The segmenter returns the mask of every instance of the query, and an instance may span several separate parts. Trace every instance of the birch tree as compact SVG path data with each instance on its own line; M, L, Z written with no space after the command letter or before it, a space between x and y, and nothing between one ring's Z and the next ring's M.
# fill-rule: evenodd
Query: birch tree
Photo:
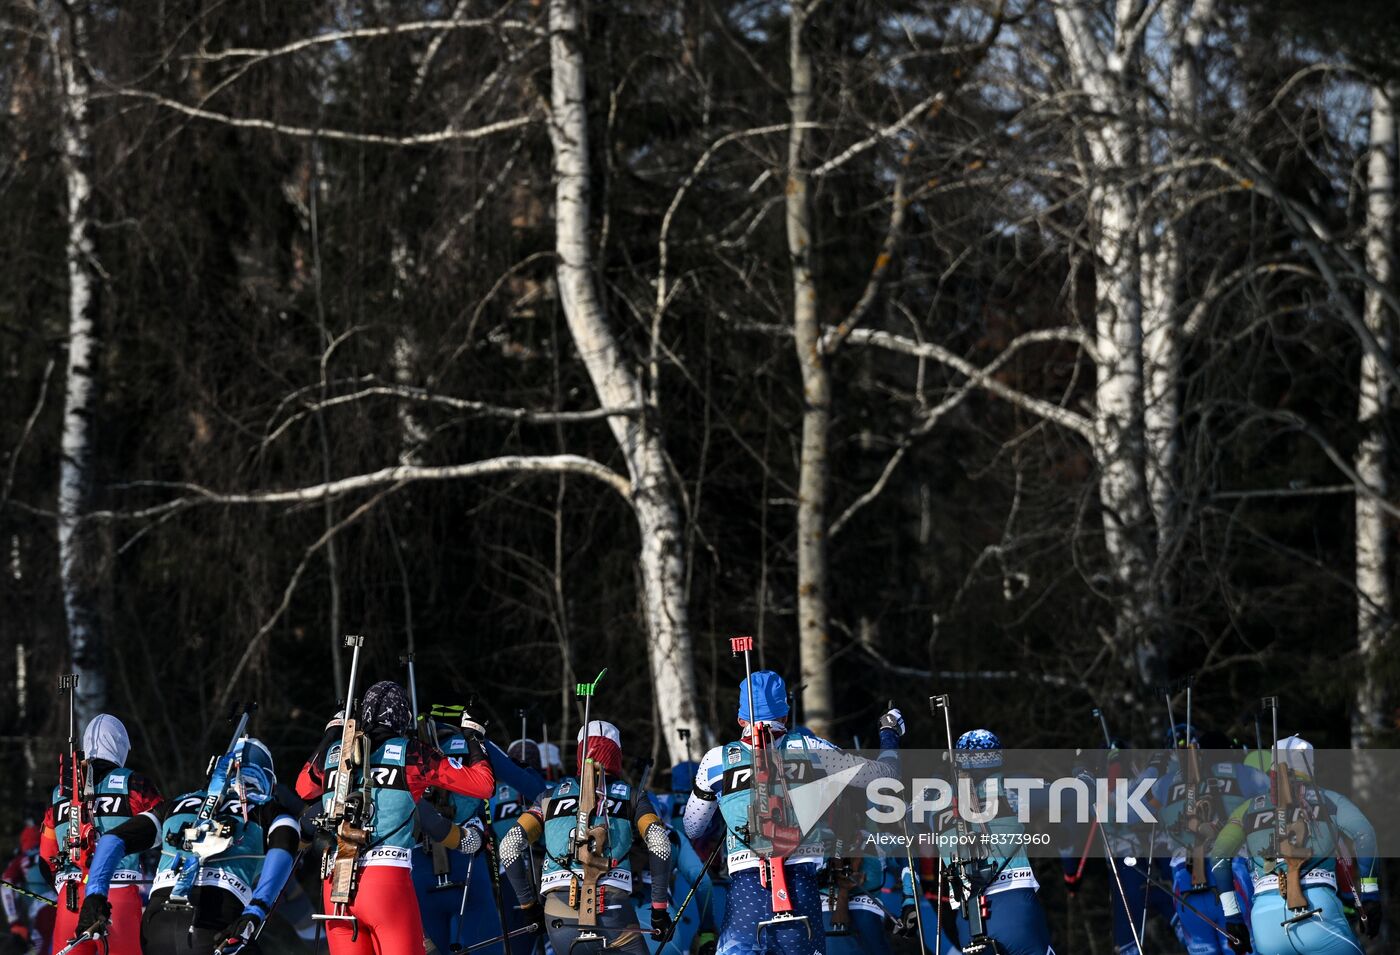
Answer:
M1164 577L1170 577L1167 554L1175 546L1179 531L1182 324L1180 312L1188 235L1191 175L1188 168L1169 171L1155 190L1148 214L1141 216L1139 239L1142 256L1144 306L1143 333L1145 474ZM1184 154L1187 137L1178 133L1198 124L1202 47L1216 0L1168 0L1162 11L1163 54L1169 74L1164 109L1165 135L1159 156L1154 156L1149 135L1143 159L1148 167L1159 161L1170 169ZM1153 97L1147 82L1139 85L1140 113L1149 123Z
M1126 659L1135 661L1138 675L1152 683L1161 676L1158 649L1149 631L1160 609L1152 578L1154 556L1150 534L1151 508L1143 465L1144 439L1142 421L1144 386L1142 355L1143 311L1140 265L1139 190L1129 177L1139 155L1132 126L1133 104L1127 93L1140 53L1142 2L1118 1L1108 47L1101 46L1090 19L1090 8L1077 0L1056 0L1054 12L1072 77L1085 98L1084 132L1091 164L1084 170L1090 239L1095 255L1094 354L1095 374L1094 454L1100 471L1099 492L1107 556L1120 591L1114 637Z
M1358 748L1372 743L1386 725L1387 683L1379 668L1382 645L1394 624L1388 524L1382 502L1388 496L1387 461L1389 451L1383 421L1390 404L1390 385L1376 356L1363 350L1360 367L1357 417L1362 433L1354 459L1355 474L1368 491L1358 491L1355 500L1355 572L1357 596L1357 633L1361 671L1353 708L1352 745ZM1365 254L1367 271L1383 286L1393 281L1396 216L1396 170L1397 136L1394 99L1397 89L1378 85L1372 90L1366 179ZM1369 287L1364 294L1365 323L1386 355L1390 353L1394 318L1378 290Z
M81 523L93 490L93 453L100 340L97 326L102 278L96 263L93 239L90 130L88 123L90 96L84 57L85 23L80 9L51 4L45 7L61 115L59 154L65 190L62 218L66 224L67 308L67 348L57 510L60 569L71 666L79 676L78 695L79 718L85 721L100 712L106 704L107 684L103 659L102 626L98 611L99 580L103 564L99 540L91 526Z
M591 193L583 41L577 0L549 0L551 91L549 126L555 180L556 272L560 301L571 336L603 408L614 413L607 421L631 477L630 499L639 531L638 571L643 587L640 595L647 624L652 687L668 750L673 760L683 759L685 751L676 729L699 726L689 613L684 586L682 511L659 432L658 409L651 405L638 415L626 410L643 408L645 400L640 380L608 324L595 283L590 221Z
M797 602L800 670L804 722L817 736L829 737L833 705L830 675L827 592L827 556L828 438L830 426L831 382L819 316L817 290L812 272L810 178L805 162L806 143L812 108L812 60L803 35L808 17L821 1L791 0L789 17L790 119L786 197L786 233L792 273L793 326L796 355L801 374L803 406L797 513Z

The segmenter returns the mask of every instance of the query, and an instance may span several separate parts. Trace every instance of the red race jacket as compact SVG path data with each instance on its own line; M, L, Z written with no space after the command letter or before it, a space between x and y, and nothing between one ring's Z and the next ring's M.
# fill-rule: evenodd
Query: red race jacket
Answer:
M417 739L400 738L408 745L408 759L405 769L406 784L415 801L429 788L439 788L462 795L486 799L495 793L494 772L486 755L478 746L473 747L466 757L449 757L427 748ZM323 745L302 768L296 783L296 792L303 800L310 802L320 797L326 790L325 753L329 745Z
M140 773L132 772L128 779L127 793L121 797L113 813L121 821L155 809L162 803L162 796L152 781ZM57 813L62 813L68 799L64 796L46 809L42 824L39 848L41 859L48 861L54 860L62 849L56 830L61 820ZM94 833L86 853L80 863L80 867L85 874L88 867L92 850L101 833ZM93 806L88 806L88 818L90 823L98 820L93 813ZM115 822L111 825L104 825L106 829L115 828Z

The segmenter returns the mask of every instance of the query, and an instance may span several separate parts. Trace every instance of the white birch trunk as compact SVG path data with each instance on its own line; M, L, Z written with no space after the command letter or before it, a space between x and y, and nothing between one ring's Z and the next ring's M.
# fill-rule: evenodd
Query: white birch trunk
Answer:
M1181 428L1181 286L1188 235L1178 212L1186 206L1190 175L1185 172L1168 173L1168 182L1155 190L1161 206L1141 216L1143 292L1143 332L1145 476L1154 521L1159 580L1157 588L1164 605L1176 597L1170 556L1180 541L1182 516L1179 511ZM1198 117L1201 49L1216 0L1172 0L1164 6L1164 36L1172 43L1166 117L1172 129L1193 125ZM1169 150L1175 154L1184 137L1169 129ZM1146 156L1146 162L1176 159L1177 155Z
M1363 435L1355 455L1356 475L1375 492L1355 494L1355 578L1357 593L1357 633L1362 673L1356 687L1353 711L1352 742L1354 749L1367 745L1385 725L1386 689L1376 672L1381 646L1392 625L1392 590L1390 580L1388 534L1384 513L1377 500L1387 495L1386 465L1387 447L1381 422L1389 403L1389 385L1377 359L1368 351L1363 351L1360 369L1358 416ZM1396 192L1397 135L1393 97L1400 89L1373 89L1367 174L1366 268L1380 284L1390 284L1394 274L1394 242L1396 222ZM1369 288L1365 294L1364 313L1366 323L1384 353L1390 353L1393 319L1380 295Z
M1122 31L1139 9L1131 0L1118 3L1116 49L1101 51L1082 6L1074 0L1056 0L1055 15L1074 80L1087 95L1088 107L1098 118L1087 134L1092 164L1088 202L1096 259L1095 276L1096 296L1095 333L1096 370L1094 448L1100 475L1099 487L1106 551L1120 590L1114 634L1121 658L1147 683L1160 682L1162 661L1154 626L1161 610L1152 574L1151 508L1144 470L1145 441L1141 419L1144 399L1142 276L1137 189L1123 182L1121 172L1136 160L1136 145L1128 124L1134 107L1122 84L1122 72L1133 57L1122 45Z
M786 231L792 271L794 338L803 391L803 404L797 516L797 611L804 724L820 737L829 737L833 712L829 652L827 585L827 548L828 446L831 387L819 316L817 292L811 268L811 222L810 181L804 158L812 96L812 64L804 39L806 4L793 0L790 15L790 120L786 198Z
M76 61L82 47L82 22L76 11L69 16L58 10L50 27L56 78L60 94L61 114L60 161L66 188L64 215L67 225L68 343L57 511L60 574L72 670L79 675L77 703L79 719L85 722L106 706L106 684L97 606L98 577L102 563L96 535L78 522L87 506L93 481L91 467L96 395L94 380L99 342L95 327L100 276L95 266L90 217L91 186L88 174L90 145L86 116L89 102L88 84Z
M594 282L590 228L590 184L584 62L577 0L550 0L549 21L552 85L549 131L554 153L557 278L565 320L603 408L634 408L645 405L639 376L626 363L618 342L608 326ZM696 707L697 696L685 585L681 507L661 441L650 415L621 415L608 419L610 427L626 461L631 481L631 500L640 533L638 564L649 636L648 649L654 695L668 749L673 762L685 758L676 729L689 726L708 736Z

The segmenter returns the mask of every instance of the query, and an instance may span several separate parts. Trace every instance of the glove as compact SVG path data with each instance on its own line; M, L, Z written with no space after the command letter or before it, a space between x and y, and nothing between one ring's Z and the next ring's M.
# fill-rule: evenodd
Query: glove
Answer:
M477 720L464 710L462 713L460 725L467 739L473 739L480 740L485 738L485 727L484 723Z
M906 729L905 721L900 710L892 707L885 713L881 717L878 724L881 731L892 730L900 737L904 736Z
M230 924L223 934L223 940L215 950L215 955L232 955L243 950L245 946L257 938L263 924L263 919L257 915L245 911L240 917Z
M667 907L654 905L651 912L651 925L654 938L664 943L669 940L674 930L674 922Z
M1365 931L1367 937L1373 939L1379 935L1383 914L1381 899L1364 899L1361 903L1361 911L1364 915L1366 924Z
M326 724L325 731L329 731L335 729L342 728L344 721L344 715L343 711L337 711Z
M520 905L521 921L524 926L531 927L535 932L539 931L543 923L540 903L536 900L532 900Z
M1225 928L1227 941L1234 955L1248 955L1251 949L1251 939L1249 929L1243 921L1227 921Z
M916 937L918 932L918 916L915 906L911 904L903 907L901 915L896 921L892 931L895 936L905 938Z
M105 895L98 893L91 893L86 895L83 901L76 926L76 934L80 936L89 933L93 935L104 935L110 923L111 915L111 907Z
M456 847L459 852L468 855L475 855L483 846L482 832L474 826L458 825L455 827L458 838Z

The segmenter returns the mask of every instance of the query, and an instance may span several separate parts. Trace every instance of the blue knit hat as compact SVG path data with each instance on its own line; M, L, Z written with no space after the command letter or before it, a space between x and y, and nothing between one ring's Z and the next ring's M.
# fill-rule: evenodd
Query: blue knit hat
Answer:
M1002 766L1001 742L995 734L985 729L975 729L962 734L957 741L954 756L957 766L962 769L992 769Z
M749 697L749 679L740 682L740 695L737 715L741 719L751 722L764 722L781 720L787 716L789 712L785 682L776 672L764 670L752 673L752 683L755 700L751 709Z

